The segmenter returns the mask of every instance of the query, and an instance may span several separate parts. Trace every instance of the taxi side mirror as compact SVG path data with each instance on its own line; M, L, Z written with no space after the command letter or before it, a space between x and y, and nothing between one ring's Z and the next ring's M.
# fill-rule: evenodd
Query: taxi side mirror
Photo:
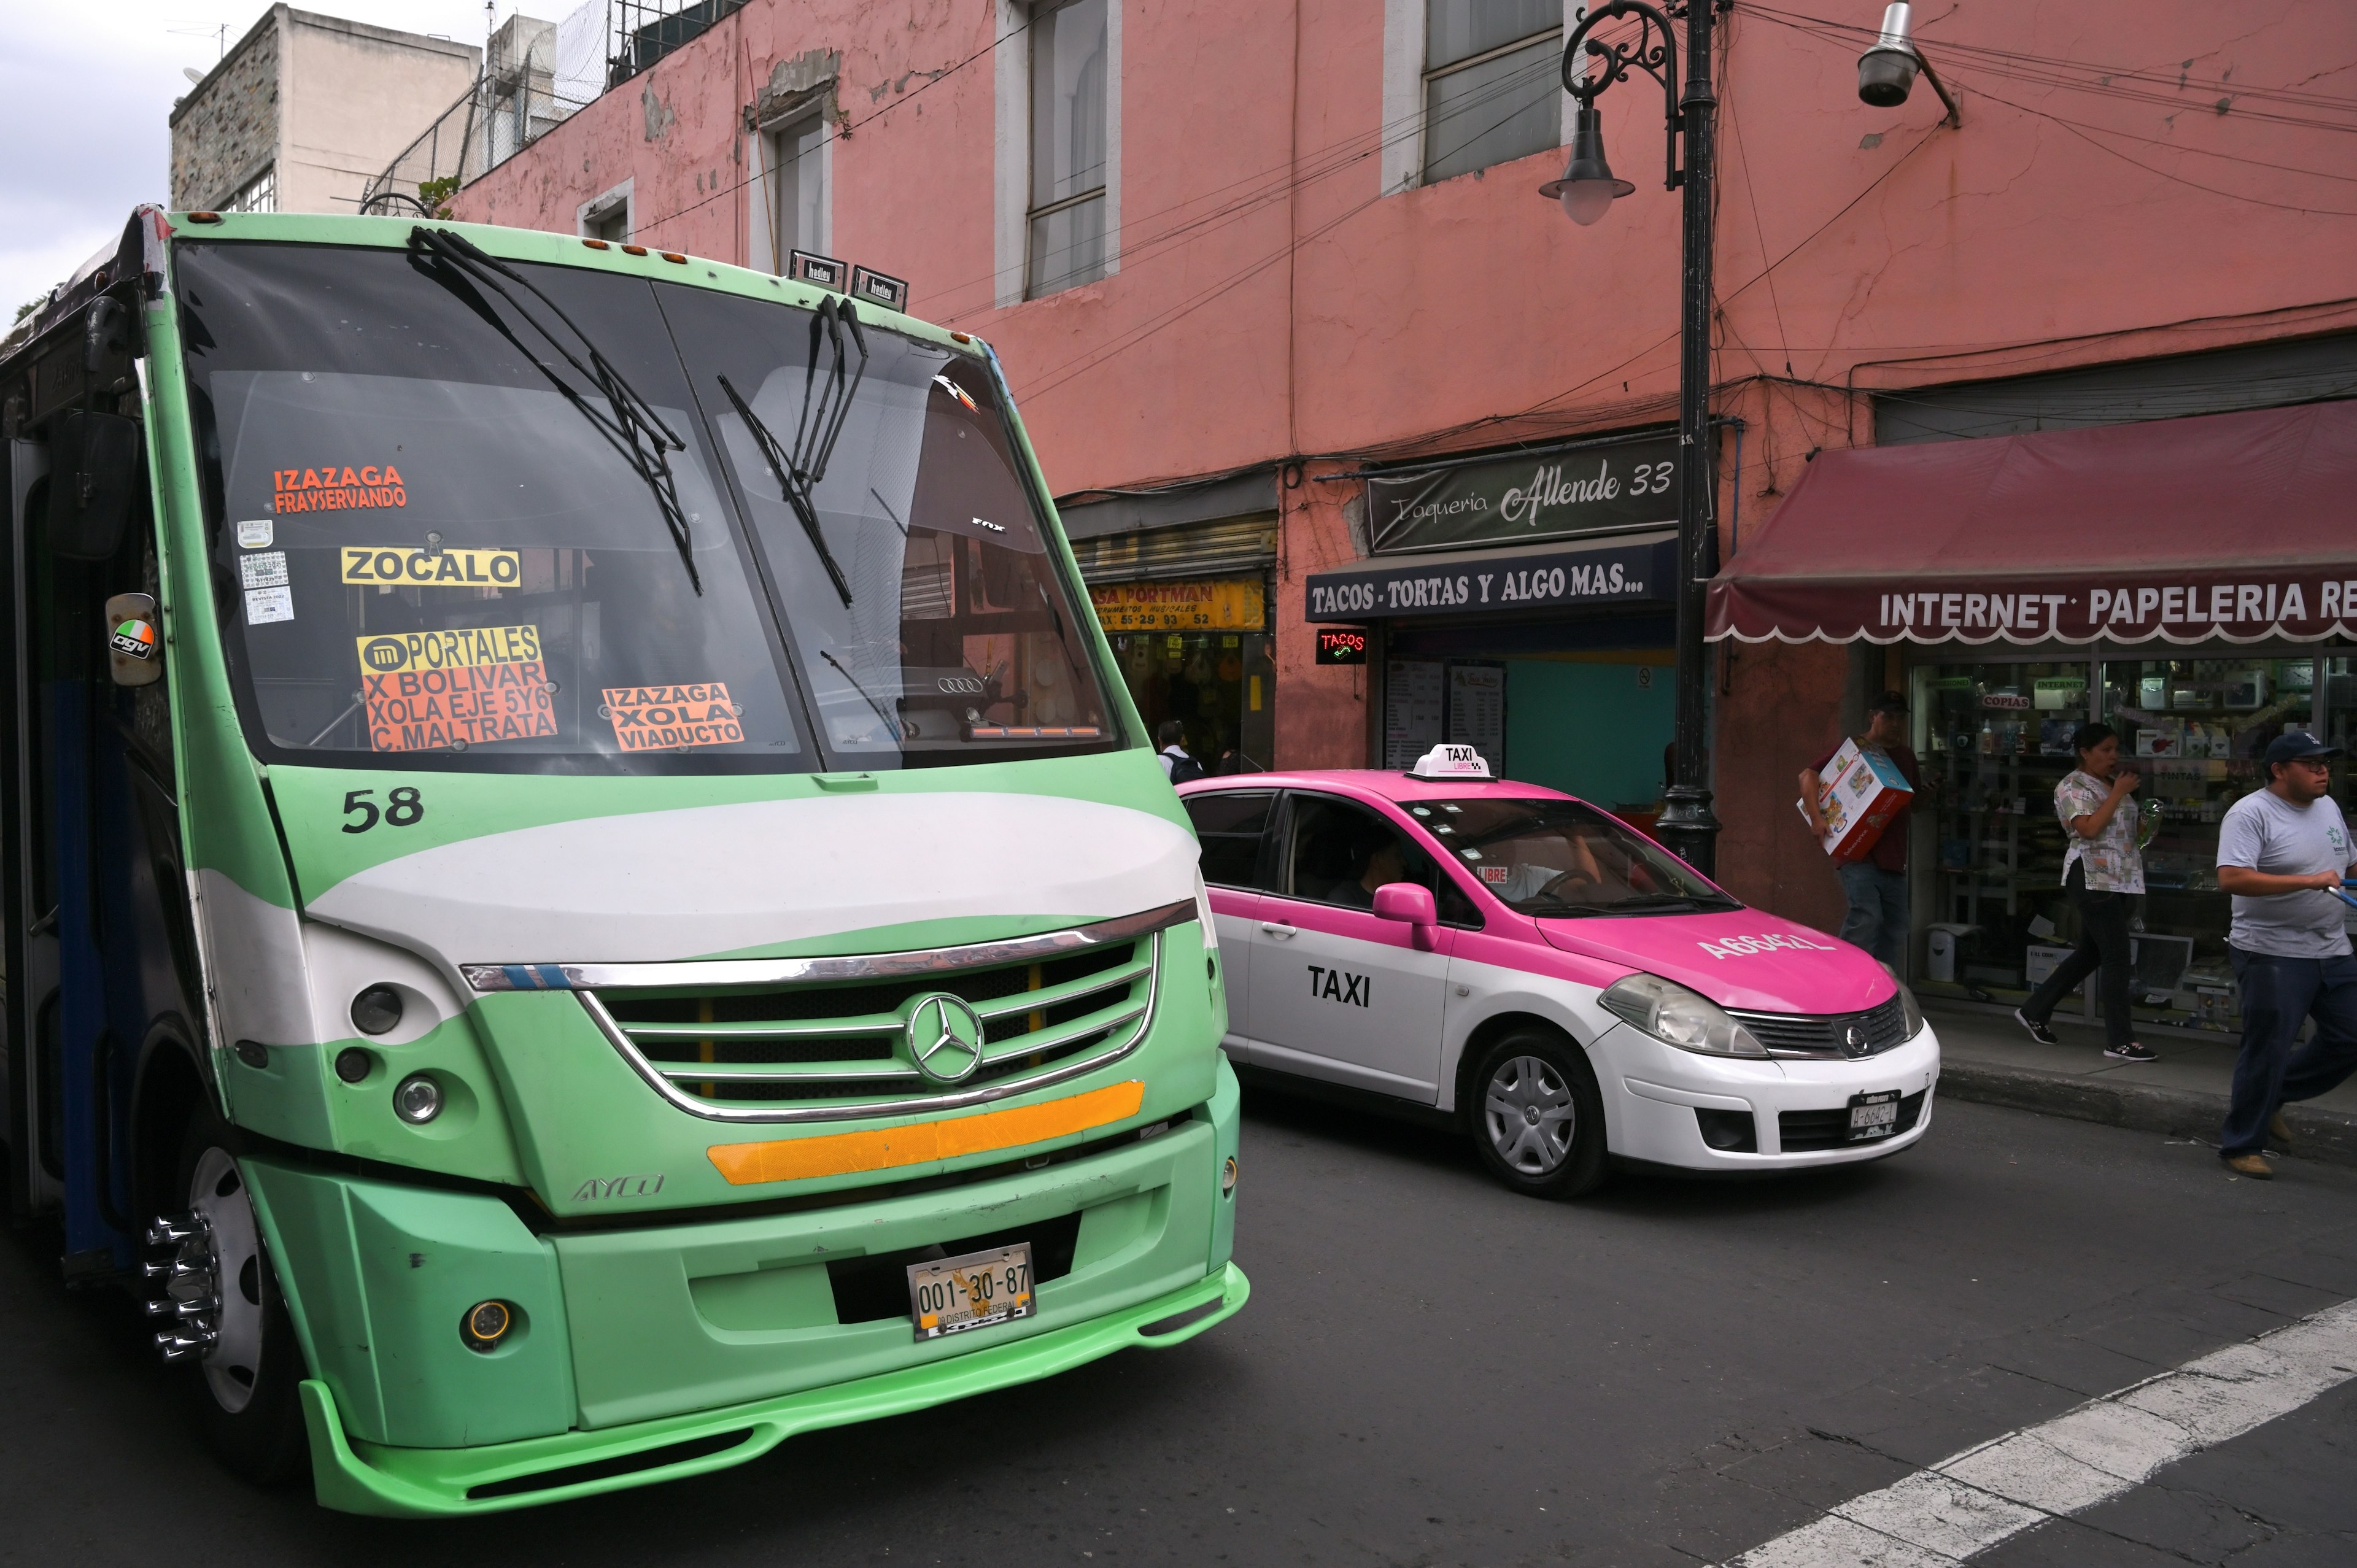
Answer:
M1372 912L1379 918L1410 924L1415 929L1415 940L1419 948L1427 945L1430 940L1429 929L1437 923L1437 908L1432 891L1416 884L1401 882L1385 884L1376 888L1373 897Z

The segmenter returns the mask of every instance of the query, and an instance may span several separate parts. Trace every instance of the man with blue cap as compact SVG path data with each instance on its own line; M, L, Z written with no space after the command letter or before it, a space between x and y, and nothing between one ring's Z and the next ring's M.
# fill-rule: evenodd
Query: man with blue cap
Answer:
M2270 1180L2273 1171L2262 1153L2267 1135L2289 1142L2280 1106L2328 1092L2357 1070L2357 957L2353 957L2341 889L2353 861L2351 835L2340 807L2330 796L2330 762L2341 752L2298 730L2288 730L2269 744L2261 758L2267 784L2233 803L2221 824L2217 875L2220 888L2233 896L2229 946L2241 993L2244 1029L2220 1150L2225 1166L2242 1176ZM2318 1026L2307 1046L2294 1049L2300 1026L2311 1016Z

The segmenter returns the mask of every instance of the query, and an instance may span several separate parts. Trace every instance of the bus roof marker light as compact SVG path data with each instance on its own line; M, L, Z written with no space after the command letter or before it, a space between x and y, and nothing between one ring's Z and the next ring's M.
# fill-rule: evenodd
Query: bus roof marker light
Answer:
M845 263L837 259L799 250L791 250L786 275L797 281L838 293L845 292L849 269Z
M610 248L609 242L604 240L591 237L585 237L582 242L586 247L601 251Z
M896 311L906 311L909 285L904 280L877 272L863 265L856 265L853 269L849 292L855 297Z
M658 253L666 261L674 263L684 264L688 259L684 253L665 251Z
M647 248L641 245L625 244L620 247L624 253L635 256L644 256L649 253Z
M221 220L219 212L205 210L190 211L186 215L188 221L202 224L217 224Z

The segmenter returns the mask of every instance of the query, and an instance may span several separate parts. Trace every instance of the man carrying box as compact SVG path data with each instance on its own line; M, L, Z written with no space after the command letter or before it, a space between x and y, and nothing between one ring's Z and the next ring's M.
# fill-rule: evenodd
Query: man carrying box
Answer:
M1909 931L1906 811L1921 784L1916 756L1905 743L1908 708L1902 695L1888 691L1871 706L1867 731L1855 739L1860 750L1888 757L1906 780L1907 789L1862 857L1841 862L1837 867L1849 908L1838 935L1865 950L1897 972L1904 973ZM1800 774L1802 811L1821 844L1828 843L1829 826L1821 803L1826 784L1821 773L1844 749L1837 746Z

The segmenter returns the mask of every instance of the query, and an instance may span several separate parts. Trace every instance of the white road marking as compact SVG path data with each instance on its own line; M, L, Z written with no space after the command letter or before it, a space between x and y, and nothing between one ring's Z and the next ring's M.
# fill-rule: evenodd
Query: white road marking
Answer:
M2344 1302L2249 1342L2230 1346L2172 1370L2091 1402L2053 1419L1963 1451L1888 1487L1848 1501L1812 1522L1740 1555L1727 1568L1950 1568L2039 1523L2088 1509L2138 1485L2166 1466L2285 1415L2357 1375L2357 1302Z

